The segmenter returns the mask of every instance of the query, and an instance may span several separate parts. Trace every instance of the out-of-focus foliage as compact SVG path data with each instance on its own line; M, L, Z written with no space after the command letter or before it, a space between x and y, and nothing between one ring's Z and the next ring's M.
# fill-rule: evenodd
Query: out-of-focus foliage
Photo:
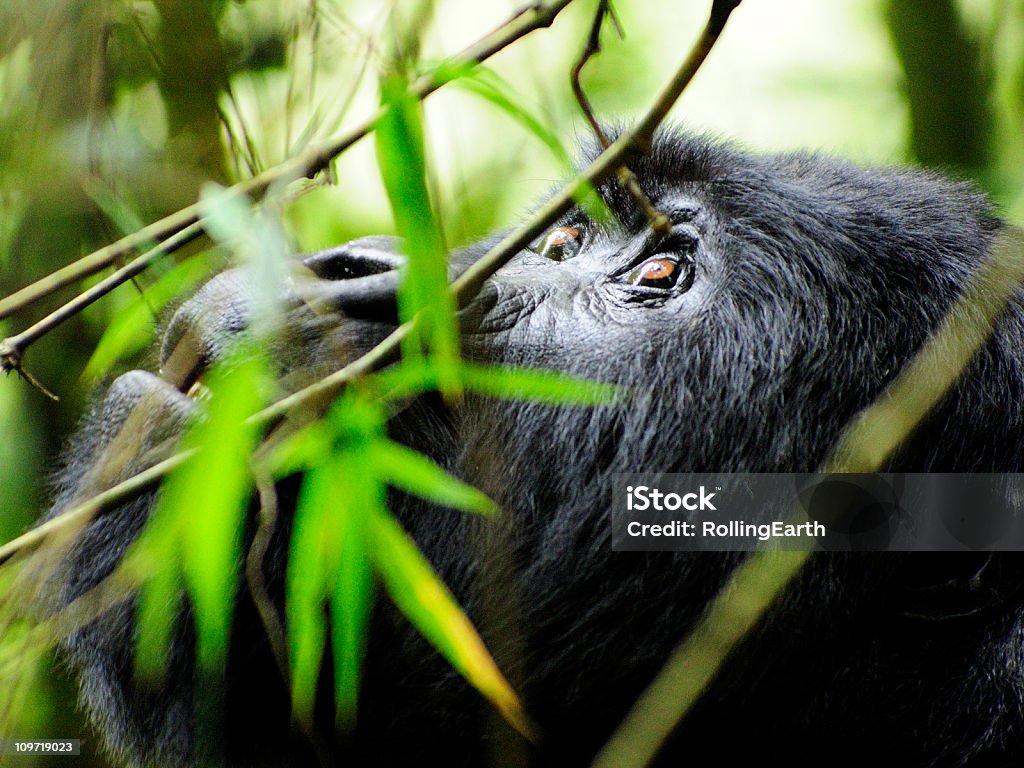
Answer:
M393 71L387 43L394 4L370 0L7 0L0 5L0 295L5 295L130 230L195 201L206 182L231 183L274 165L373 112L380 100L380 79ZM672 114L698 129L714 131L763 149L819 148L865 162L925 162L972 177L991 191L1012 217L1024 218L1024 0L776 0L745 0L710 59ZM578 2L555 23L495 56L486 73L431 97L423 107L421 203L436 245L457 246L513 221L527 203L565 173L560 139L586 138L586 128L571 97L568 72L585 39L594 3ZM200 242L114 292L30 348L25 366L63 399L54 405L12 376L0 382L0 540L21 532L45 504L45 478L63 435L69 433L94 377L153 362L146 350L161 312L180 291L227 261L228 249L211 247ZM583 82L600 117L625 120L643 106L698 32L707 4L664 0L617 0L625 40L606 32L603 53L588 65ZM410 194L390 187L375 161L372 141L365 141L332 165L328 183L296 199L280 190L280 250L311 250L364 234L409 229L391 210ZM20 736L85 737L86 761L93 760L88 733L73 712L71 687L43 659L14 709L0 710ZM463 48L510 15L520 1L439 0L417 36L417 67ZM503 396L516 391L559 400L574 386L565 381L463 369L461 384ZM421 567L381 516L379 533L399 552L382 580L401 602L401 576ZM335 660L342 712L357 686L359 645L354 639ZM0 335L15 333L56 307L65 294L0 323ZM18 656L20 637L13 631L0 638L0 664ZM341 608L357 617L366 593L354 590ZM338 562L352 574L368 573L369 565L343 556ZM399 2L396 13L413 20L420 4ZM212 613L225 596L204 592ZM193 569L220 565L195 554ZM205 247L201 262L183 258ZM397 390L424 385L394 380Z

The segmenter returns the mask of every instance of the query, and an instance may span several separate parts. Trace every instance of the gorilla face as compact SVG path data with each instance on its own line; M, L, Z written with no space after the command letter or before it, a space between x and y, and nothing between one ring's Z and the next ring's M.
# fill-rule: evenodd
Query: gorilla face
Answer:
M427 396L394 420L392 433L495 497L504 511L498 523L484 522L396 495L392 507L479 626L545 735L526 755L535 764L586 764L740 560L740 554L612 553L609 521L613 474L642 471L811 471L821 463L844 424L882 392L933 331L984 259L1000 226L985 199L969 188L922 172L862 169L815 155L752 156L685 133L664 133L632 166L649 198L673 221L669 234L654 236L625 193L611 183L599 191L614 216L599 223L574 210L494 275L461 315L464 355L474 361L549 369L629 387L631 397L622 404L583 408L471 397L452 407ZM798 765L824 758L848 732L865 736L844 755L895 754L913 764L957 764L978 755L1019 756L1024 737L1020 568L1003 559L833 555L817 558L711 688L664 755L667 759L755 759L770 753ZM178 310L165 336L160 377L136 371L117 380L77 441L56 505L124 478L163 455L194 406L187 394L250 319L255 291L244 270L217 277ZM354 735L325 737L341 757L390 764L436 756L460 765L519 753L479 700L390 607L380 604L371 634L360 720ZM304 258L311 275L288 286L288 328L274 350L286 387L295 388L360 356L395 328L395 291L402 262L391 239L369 238ZM170 686L142 691L131 682L132 610L127 603L73 637L68 646L83 678L83 698L114 751L161 764L193 764L209 757L194 740L196 696L187 628L175 646ZM893 460L893 468L913 471L1021 471L1023 446L1024 310L1017 300L953 392ZM302 763L310 755L289 730L287 696L248 596L241 593L228 672L225 760L230 764ZM153 498L144 497L90 524L69 564L66 599L80 594L108 574L142 525ZM280 489L283 521L266 566L272 593L280 595L294 486ZM455 274L488 250L485 242L452 257ZM974 599L985 611L962 611Z

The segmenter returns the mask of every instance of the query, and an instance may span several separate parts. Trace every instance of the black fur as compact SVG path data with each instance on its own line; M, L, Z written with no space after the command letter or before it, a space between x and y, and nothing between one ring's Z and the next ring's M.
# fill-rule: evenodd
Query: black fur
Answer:
M393 508L482 630L543 734L536 748L519 741L383 599L377 602L357 731L342 738L325 729L319 752L339 762L495 764L582 765L591 759L743 556L611 552L609 519L612 473L634 471L811 471L822 462L845 422L877 397L933 331L984 259L1002 225L985 198L971 187L912 169L867 170L814 154L755 156L701 137L666 131L632 166L651 200L674 219L673 236L658 245L625 192L610 183L601 193L622 224L593 225L577 210L563 220L589 233L581 255L559 263L525 251L497 274L463 315L463 351L474 360L553 369L634 388L630 404L587 409L473 398L450 410L428 397L395 419L393 433L492 495L505 512L496 524L395 496ZM871 758L910 765L1013 764L1024 756L1024 565L1016 556L837 554L816 557L733 658L661 755L666 764L784 761L790 765L857 764ZM131 686L131 607L126 604L72 637L68 648L83 680L83 701L114 751L126 760L174 766L205 759L192 715L196 691L186 617L165 691L142 691ZM1016 300L962 380L895 458L893 468L910 471L1021 471L1024 467L1024 305ZM314 751L289 729L285 691L247 593L241 594L228 673L226 745L220 754L229 765L303 764ZM192 406L165 383L136 372L116 384L77 444L55 512L86 490L108 485L153 458L139 459L99 480L94 474L133 397L153 396L161 413ZM330 369L365 350L389 330L383 302L328 321L296 313L299 343L288 344L284 367L292 373ZM145 518L149 497L106 515L90 526L71 563L65 599L79 594L108 573ZM191 327L212 357L244 316L245 281L237 272L216 281L182 309L169 337ZM641 259L668 251L692 257L692 285L660 296L631 294L616 278ZM287 514L267 563L271 590L280 597ZM324 281L334 307L354 307L352 285ZM360 248L385 250L375 241L337 250L338 258L359 258ZM162 435L148 435L137 444L160 456ZM281 489L282 510L295 498L292 482ZM465 264L487 249L484 243L456 259Z

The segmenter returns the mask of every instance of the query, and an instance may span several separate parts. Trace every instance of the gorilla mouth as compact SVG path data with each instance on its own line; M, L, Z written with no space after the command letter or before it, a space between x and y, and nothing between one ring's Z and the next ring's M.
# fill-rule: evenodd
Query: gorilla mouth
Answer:
M199 344L195 332L189 329L174 345L172 350L161 363L159 371L160 377L180 392L193 399L197 399L205 388L201 381L210 366L210 359L197 348Z

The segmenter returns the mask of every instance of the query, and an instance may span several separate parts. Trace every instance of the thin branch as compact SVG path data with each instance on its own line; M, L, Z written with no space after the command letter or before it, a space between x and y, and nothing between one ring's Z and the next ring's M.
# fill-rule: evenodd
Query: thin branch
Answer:
M46 387L43 383L29 372L21 367L20 364L12 368L8 368L2 364L2 358L0 358L0 370L7 374L10 370L15 370L30 386L40 392L49 399L55 402L60 400L59 396ZM0 355L3 351L2 346L0 346Z
M122 260L148 242L159 242L200 221L200 203L194 203L50 274L38 281L0 300L0 320L65 287ZM272 185L314 175L327 167L332 160L373 130L384 113L383 108L335 140L313 149L232 187L234 192L257 198L261 197ZM518 11L507 21L469 47L447 60L440 69L448 71L472 63L480 63L530 32L549 26L557 16L572 0L553 0L549 3L538 2ZM410 91L417 99L424 99L448 82L434 73L428 73L414 81Z
M200 222L195 222L138 257L19 334L0 341L0 373L15 370L22 372L21 364L25 350L34 342L120 285L133 279L158 260L176 251L203 234L203 228Z
M571 73L571 84L574 95L592 130L603 148L607 149L611 142L595 115L591 104L582 86L581 79L582 70L592 57L601 52L600 35L605 18L610 18L621 37L623 32L609 0L600 0L587 42ZM624 164L615 172L618 182L634 200L643 213L653 231L659 234L667 234L671 227L671 221L667 216L656 208L641 188L635 174Z
M635 150L646 152L658 127L663 121L679 96L692 79L711 51L718 39L730 15L740 4L742 0L714 0L708 22L686 60L656 98L653 107L644 115L634 133Z
M881 470L889 456L952 387L991 334L994 324L1024 283L1024 231L1007 226L994 245L990 257L940 325L887 390L874 403L850 422L820 471L824 473L869 473ZM709 606L701 622L674 652L594 762L594 768L639 768L648 764L680 720L689 712L737 647L811 558L811 551L785 551L761 550L740 565Z
M596 117L591 104L582 87L581 80L581 72L590 59L601 52L600 35L606 17L610 15L621 38L623 34L622 29L613 13L609 0L600 0L595 15L587 41L581 54L572 70L570 79L574 95L592 130L604 149L610 145L610 141Z
M272 478L263 470L254 470L254 481L259 500L259 523L252 545L246 558L245 570L250 593L268 638L271 650L283 679L287 683L290 679L286 638L282 624L269 593L264 575L264 562L275 531L278 515L278 502L276 490Z
M17 555L34 551L52 535L73 526L82 524L97 515L140 495L157 484L173 470L182 465L194 455L195 450L187 450L176 454L121 482L20 536L0 547L0 567Z
M198 221L198 204L194 204L109 245L62 268L0 300L0 321L59 290L123 260L130 254L149 242L158 242Z

